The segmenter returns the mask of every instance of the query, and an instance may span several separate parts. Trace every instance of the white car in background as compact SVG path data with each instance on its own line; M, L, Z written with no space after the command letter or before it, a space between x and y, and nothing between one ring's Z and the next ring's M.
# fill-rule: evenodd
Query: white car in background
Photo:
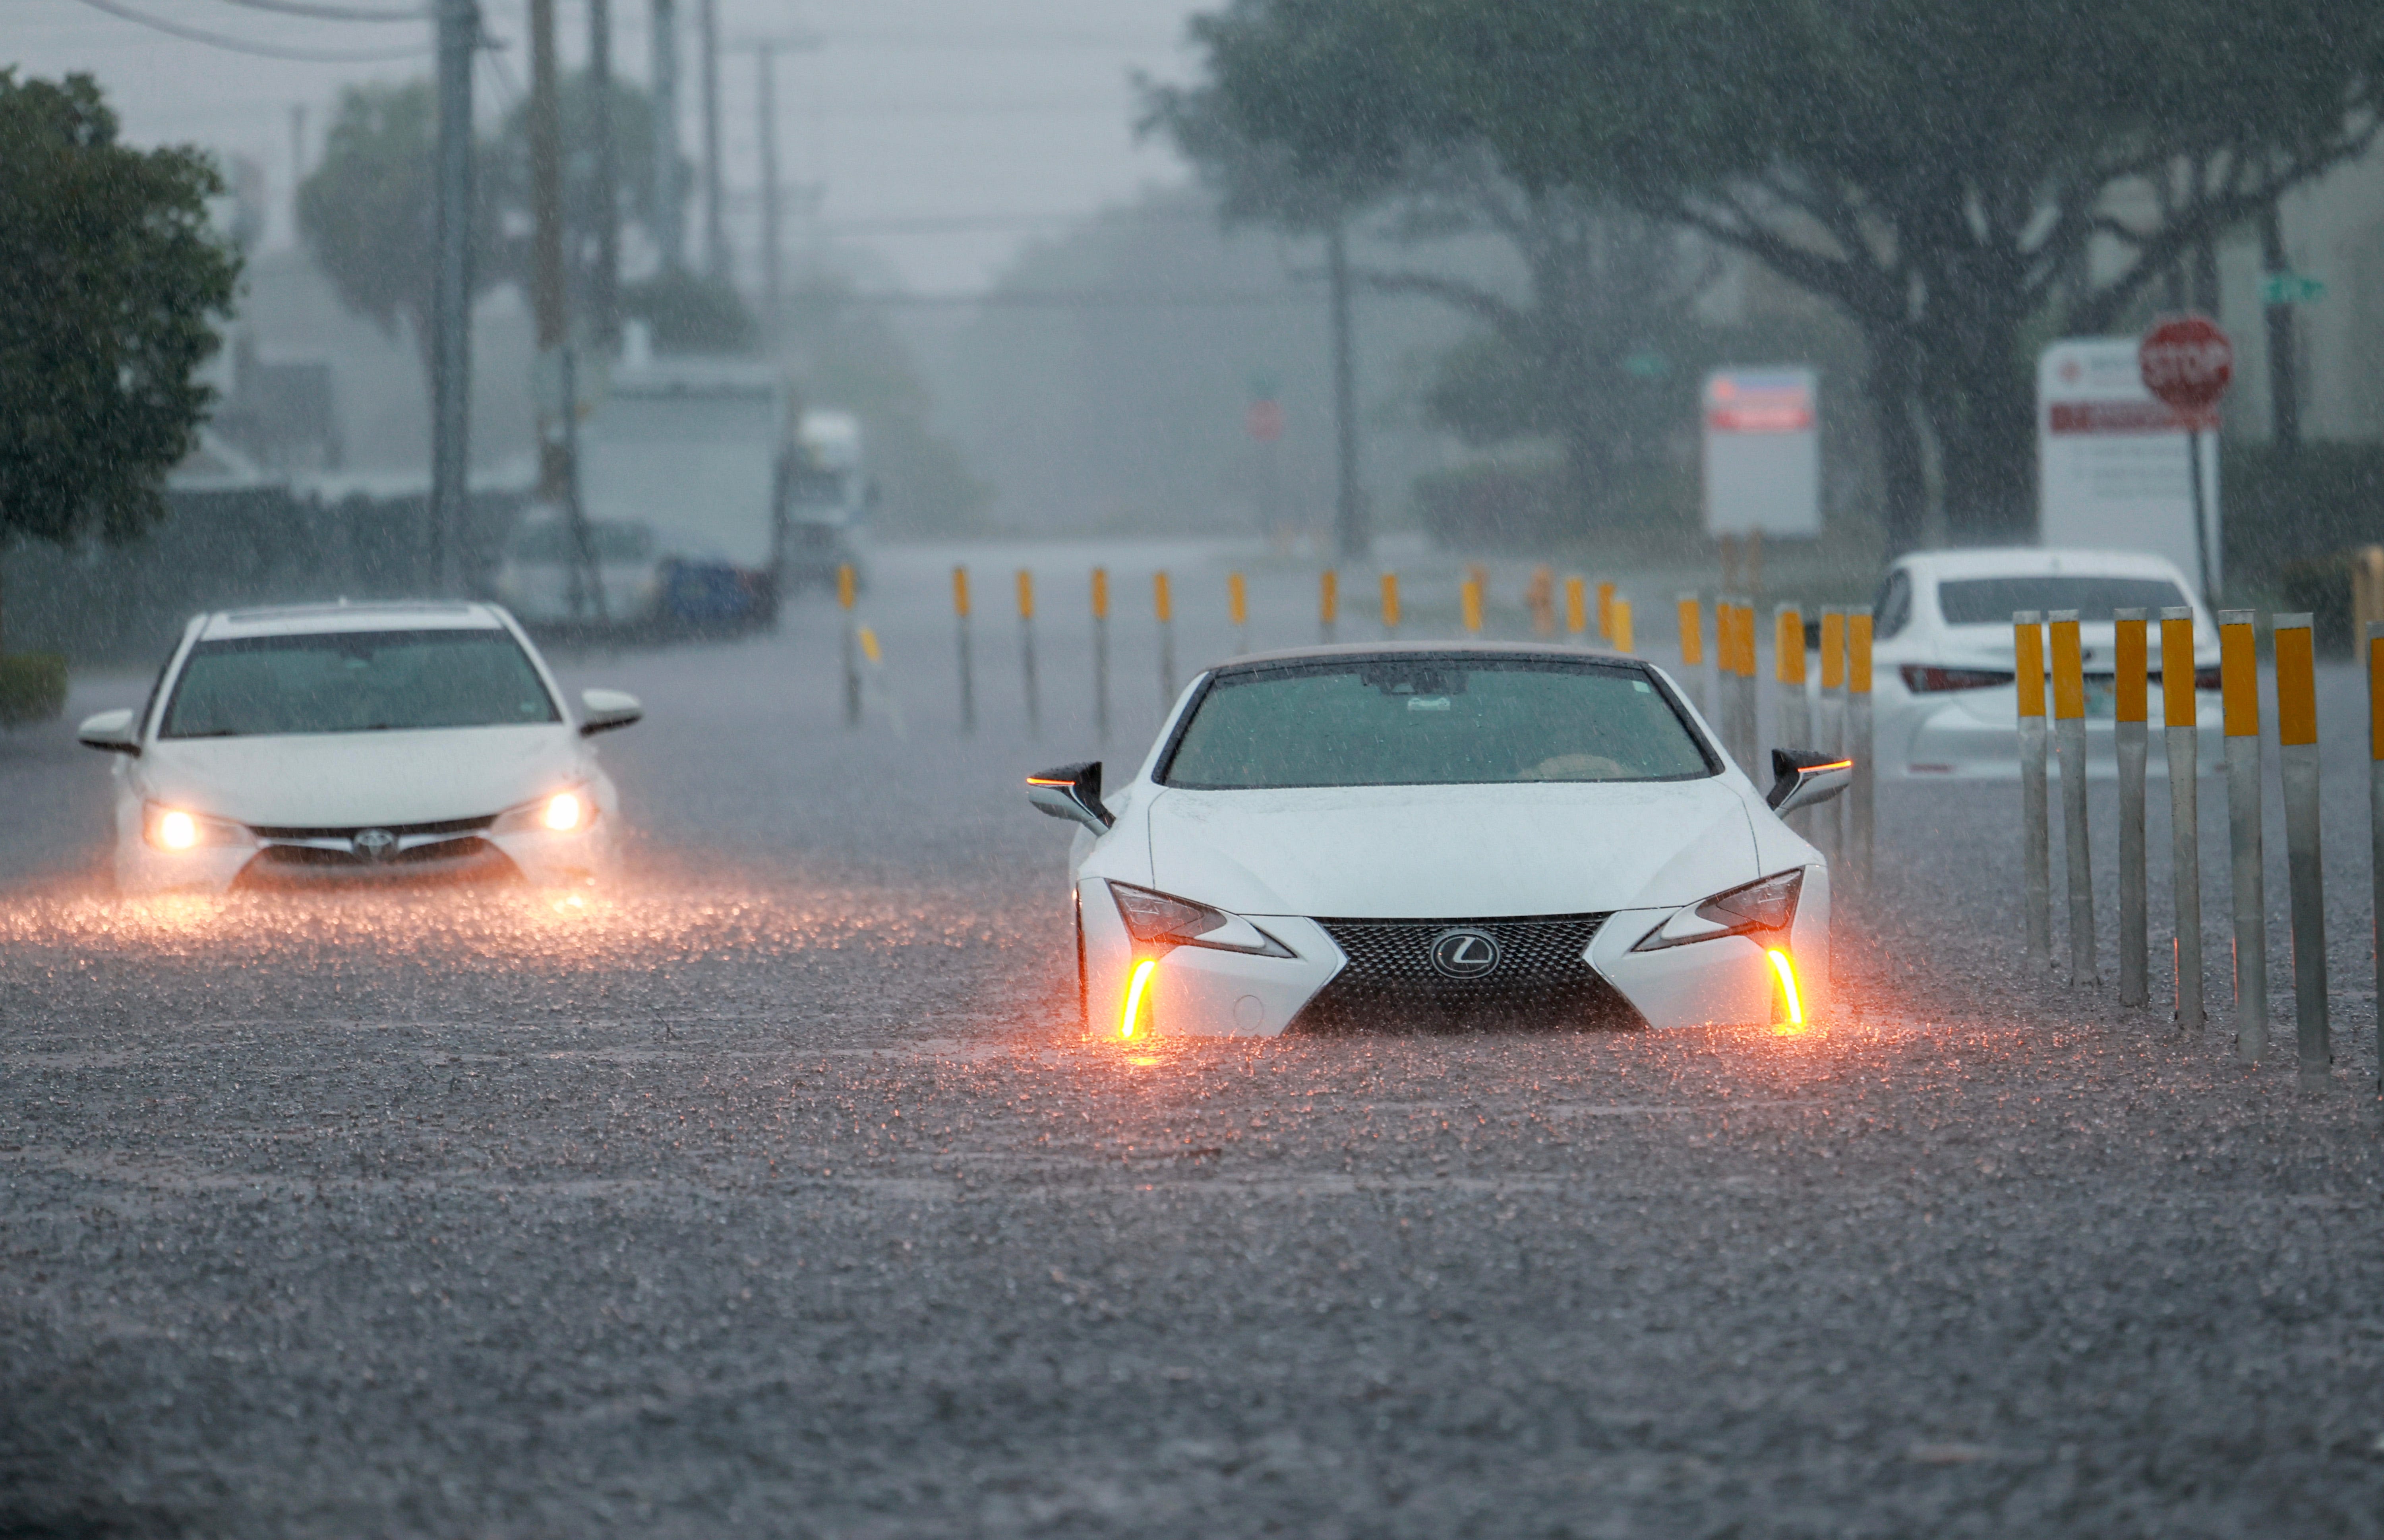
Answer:
M1667 674L1637 659L1549 646L1414 644L1309 648L1239 659L1204 672L1185 690L1138 771L1109 791L1098 763L1066 765L1028 778L1033 805L1079 825L1071 858L1080 997L1088 1032L1105 1037L1467 1028L1804 1025L1823 1010L1829 977L1830 876L1825 860L1778 815L1831 796L1851 778L1845 762L1782 751L1769 796L1736 768Z
M2149 717L2154 728L2153 774L2166 774L2166 758L2157 749L2162 713L2159 620L2164 607L2191 607L2193 612L2198 723L2203 740L2200 763L2208 771L2222 760L2218 686L2219 641L2215 618L2174 564L2161 557L2122 552L2029 548L1916 553L1892 565L1874 603L1874 750L1881 771L1918 778L2015 776L2018 773L2018 712L2013 613L2021 610L2078 610L2086 681L2090 774L2116 774L2113 742L2116 609L2143 609L2148 616Z
M284 607L205 614L191 621L142 709L104 712L81 724L80 741L115 755L115 876L126 893L400 879L526 878L546 886L589 883L611 868L620 823L617 798L587 738L639 720L639 702L615 690L584 690L576 721L545 662L503 609L458 602Z

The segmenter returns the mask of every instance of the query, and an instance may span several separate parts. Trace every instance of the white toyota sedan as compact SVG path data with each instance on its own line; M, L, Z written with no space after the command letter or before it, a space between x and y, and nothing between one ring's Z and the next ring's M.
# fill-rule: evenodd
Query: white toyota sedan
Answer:
M115 754L115 876L126 893L364 880L506 878L568 886L600 878L614 860L619 814L615 791L586 739L640 719L639 702L620 691L584 690L576 720L543 658L503 610L463 602L285 607L206 614L191 621L142 709L103 712L80 725L81 742Z
M1828 988L1830 878L1825 860L1778 815L1832 795L1851 778L1845 762L1781 751L1768 793L1743 775L1666 674L1638 660L1548 646L1416 644L1310 649L1247 657L1206 671L1185 690L1139 770L1108 789L1099 763L1066 765L1028 778L1033 805L1080 826L1072 854L1079 986L1088 1031L1107 1037L1538 1026L1804 1025L1822 1010Z
M2177 566L2163 557L2133 553L2064 549L2005 548L1915 553L1893 564L1874 603L1874 753L1881 772L1920 778L2009 777L2018 775L2018 714L2013 615L2017 610L2078 610L2087 691L2088 765L2091 776L2116 774L2113 741L2117 609L2147 611L2153 732L2152 774L2167 775L2167 758L2157 748L2162 713L2158 621L2165 607L2192 609L2201 764L2207 771L2222 764L2218 637L2215 619Z

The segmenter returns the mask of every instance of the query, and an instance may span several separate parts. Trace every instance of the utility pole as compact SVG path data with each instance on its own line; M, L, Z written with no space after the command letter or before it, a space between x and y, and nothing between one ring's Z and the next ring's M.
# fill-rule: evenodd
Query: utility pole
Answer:
M531 76L528 123L533 226L532 296L540 370L550 385L540 418L540 500L563 510L574 547L568 590L569 606L575 621L582 615L592 582L601 582L578 496L576 460L577 400L576 357L569 335L565 269L559 81L553 0L530 0ZM598 614L604 613L601 585L595 596Z
M1337 491L1335 529L1337 559L1345 564L1367 557L1371 544L1361 493L1358 484L1358 447L1354 382L1350 280L1348 267L1345 221L1337 217L1326 232L1336 434Z
M652 81L653 184L652 231L665 268L677 272L684 263L683 203L678 179L677 0L650 0L652 26Z
M2292 305L2272 302L2265 306L2266 337L2267 349L2272 445L2281 457L2296 455L2302 440L2298 390L2297 339ZM2264 271L2272 276L2289 271L2277 204L2271 199L2258 216Z
M462 545L467 523L473 149L472 84L474 55L479 41L479 17L476 0L439 0L437 18L438 80L437 195L435 213L436 267L432 356L433 434L429 524L431 582L437 592L453 591L461 567Z
M618 300L619 250L618 168L613 116L610 0L589 0L589 70L593 99L591 123L596 180L597 244L596 268L589 295L590 330L594 341L608 354L617 348L619 330Z
M762 227L760 262L765 322L774 326L782 296L781 213L775 97L775 45L766 42L756 45L759 146L762 181L761 197Z
M706 274L717 282L726 283L730 279L729 255L724 224L722 146L716 13L717 0L700 0L699 19L701 38L704 151L705 253Z

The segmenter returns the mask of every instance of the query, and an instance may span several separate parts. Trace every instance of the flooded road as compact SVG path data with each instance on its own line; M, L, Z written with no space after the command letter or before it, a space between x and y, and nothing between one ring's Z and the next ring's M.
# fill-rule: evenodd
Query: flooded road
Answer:
M472 891L118 901L95 882L104 765L50 732L0 739L1 774L37 816L9 822L0 907L0 1532L97 1534L2376 1534L2384 1465L2384 1209L2359 913L2341 914L2336 1088L2304 1098L2287 1062L2237 1067L2225 1028L2179 1045L2161 1015L2018 975L2013 789L1890 789L1880 891L1842 946L1843 1011L1820 1031L1109 1044L1080 1035L1061 882L1065 832L1025 809L1022 772L1093 752L1079 619L1052 606L1039 739L1017 721L1014 615L978 615L982 731L956 733L943 553L888 562L862 613L886 644L862 730L841 727L833 617L807 603L775 640L563 662L566 681L639 692L649 720L602 743L638 838L625 881L590 895ZM1138 755L1159 714L1154 638L1118 624L1116 759ZM1277 641L1306 640L1305 574L1254 584ZM1186 602L1185 672L1229 639ZM2358 844L2355 783L2337 775L2332 827Z

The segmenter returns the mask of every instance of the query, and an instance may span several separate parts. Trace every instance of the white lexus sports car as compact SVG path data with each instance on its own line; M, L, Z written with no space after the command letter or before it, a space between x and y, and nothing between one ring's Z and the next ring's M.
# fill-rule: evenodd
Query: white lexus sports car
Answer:
M1828 988L1830 886L1827 863L1779 814L1831 797L1852 778L1847 762L1781 751L1768 792L1747 780L1664 672L1638 660L1551 646L1409 644L1317 648L1246 657L1203 673L1185 690L1138 772L1107 791L1099 763L1066 765L1028 778L1032 804L1080 826L1072 854L1080 990L1088 1032L1130 1039L1155 1033L1254 1034L1488 1026L1804 1025L1822 1010Z
M115 754L115 876L126 893L395 878L520 878L552 886L589 882L611 866L619 820L616 794L586 739L640 719L639 702L615 690L584 690L576 721L543 659L505 612L490 605L457 602L288 607L205 614L191 621L142 709L103 712L80 725L81 742Z

